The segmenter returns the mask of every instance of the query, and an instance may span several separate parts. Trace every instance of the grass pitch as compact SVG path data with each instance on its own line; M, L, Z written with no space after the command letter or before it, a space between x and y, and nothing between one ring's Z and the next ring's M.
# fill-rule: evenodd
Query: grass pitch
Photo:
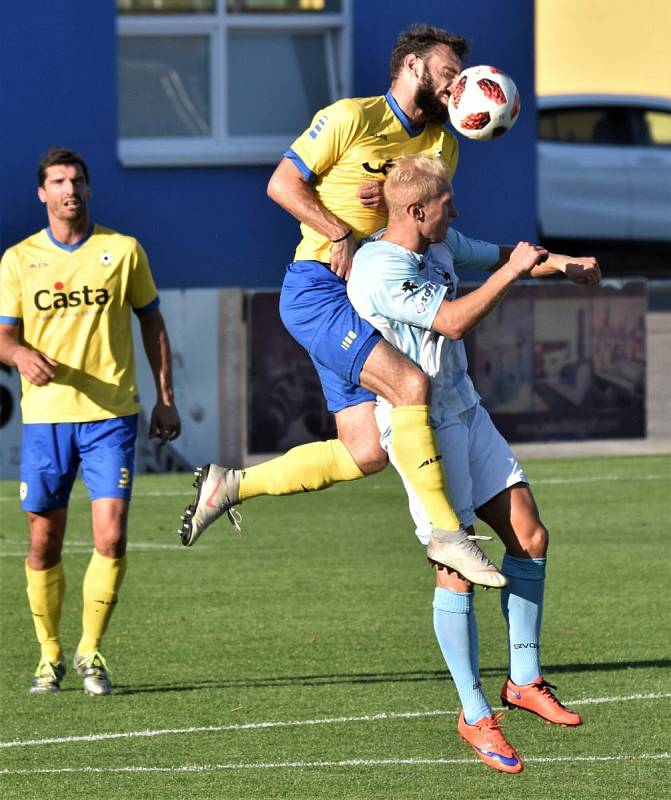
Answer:
M586 724L578 729L554 728L523 712L508 713L502 725L527 765L519 776L500 775L481 764L456 734L458 700L432 632L432 576L410 526L402 487L393 471L305 497L255 499L243 507L243 536L237 537L223 521L189 550L178 545L177 520L191 495L189 475L139 476L131 512L129 566L121 598L103 646L116 690L112 697L87 698L71 667L59 696L32 697L27 690L38 656L24 588L25 523L11 483L2 484L0 543L1 640L0 677L0 797L7 798L205 798L209 800L472 799L480 798L585 800L659 798L670 795L669 530L671 459L665 457L530 461L526 466L551 539L542 652L546 678L559 686L558 695L581 712ZM81 579L90 554L89 506L79 483L72 502L64 557L68 586L61 628L69 659L79 637ZM505 633L496 592L477 592L483 685L494 707L507 669ZM496 561L503 555L499 542L485 546Z

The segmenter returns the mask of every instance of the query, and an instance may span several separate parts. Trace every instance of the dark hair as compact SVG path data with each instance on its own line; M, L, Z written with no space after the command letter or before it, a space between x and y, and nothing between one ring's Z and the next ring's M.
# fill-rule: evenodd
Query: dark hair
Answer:
M89 177L88 168L83 158L76 152L72 150L58 146L52 146L40 160L37 173L39 186L43 186L46 178L46 174L48 167L55 165L79 165L81 168L88 185Z
M468 55L470 48L470 44L462 35L449 33L447 30L420 23L411 26L408 30L401 33L398 38L392 51L390 63L391 81L395 80L398 76L404 59L408 54L414 54L422 58L430 54L431 50L439 45L446 45L451 48L460 60L464 60Z

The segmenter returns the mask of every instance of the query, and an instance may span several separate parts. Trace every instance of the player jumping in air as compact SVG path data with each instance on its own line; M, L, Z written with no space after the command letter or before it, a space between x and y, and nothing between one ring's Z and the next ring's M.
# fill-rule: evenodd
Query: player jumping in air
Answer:
M308 129L293 143L273 174L268 187L269 196L299 220L303 237L287 270L280 297L280 314L289 332L307 350L319 374L328 409L335 414L338 439L297 446L279 458L244 470L233 470L211 464L197 470L196 497L183 516L179 532L185 545L191 546L213 521L237 504L260 495L284 495L327 488L336 482L358 479L382 469L387 462L374 419L375 395L385 397L391 404L396 458L400 469L429 514L432 530L428 553L431 560L453 568L473 582L500 588L506 580L464 531L446 497L440 460L429 421L429 381L421 371L381 337L375 328L356 314L348 299L346 281L358 243L385 224L386 214L382 193L383 180L394 160L406 154L429 154L442 160L454 174L458 157L456 140L445 128L449 92L469 49L465 38L425 25L417 25L399 36L391 56L391 89L383 96L341 100L317 113Z

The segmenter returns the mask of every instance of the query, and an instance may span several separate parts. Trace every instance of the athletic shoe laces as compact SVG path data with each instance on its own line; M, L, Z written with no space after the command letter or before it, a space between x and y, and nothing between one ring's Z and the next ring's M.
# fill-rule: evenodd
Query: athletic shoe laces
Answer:
M543 678L536 686L539 692L556 704L562 708L566 708L557 698L553 693L552 690L557 688L556 686L549 683Z

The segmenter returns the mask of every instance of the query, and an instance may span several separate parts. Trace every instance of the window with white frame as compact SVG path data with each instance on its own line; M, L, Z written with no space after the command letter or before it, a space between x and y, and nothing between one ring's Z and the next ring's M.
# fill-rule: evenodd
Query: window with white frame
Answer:
M306 128L316 110L349 93L350 73L349 32L352 0L117 0L118 48L118 124L120 161L129 166L212 164L255 164L276 162L297 134Z

